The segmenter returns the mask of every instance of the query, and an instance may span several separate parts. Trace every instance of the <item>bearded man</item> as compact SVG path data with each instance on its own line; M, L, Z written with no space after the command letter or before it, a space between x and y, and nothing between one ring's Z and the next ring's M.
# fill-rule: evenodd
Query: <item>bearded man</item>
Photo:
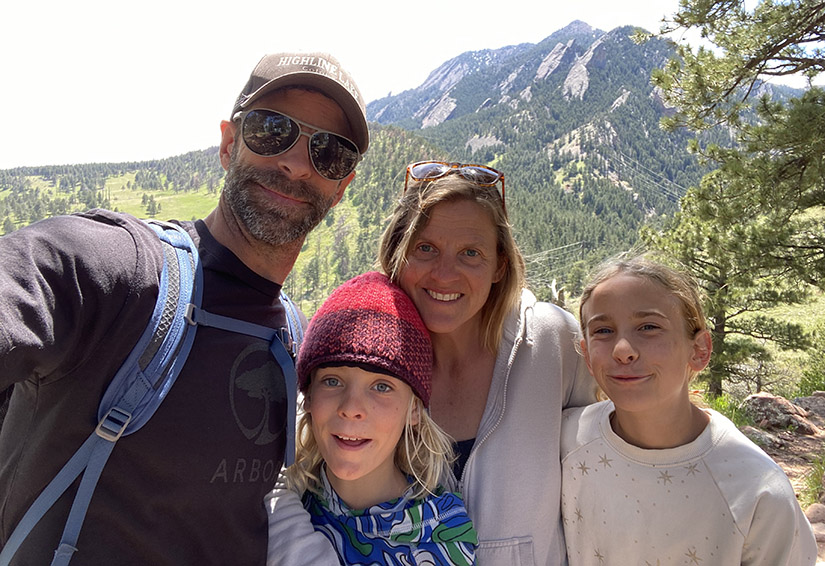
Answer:
M73 553L78 563L89 565L264 565L267 551L267 517L263 502L284 463L289 405L285 377L262 339L205 326L199 330L181 373L150 422L117 443L98 481ZM109 382L146 328L157 298L164 257L159 237L144 222L125 214L97 209L80 214L49 218L0 238L0 391L12 388L8 411L0 433L0 547L5 546L27 509L98 424L97 409ZM260 59L226 121L221 123L220 160L228 175L218 206L203 220L179 223L197 245L204 273L202 307L209 312L272 328L285 327L286 318L278 296L309 231L340 201L369 142L364 102L355 83L334 57L320 53L279 53ZM49 564L58 545L77 487L73 485L52 505L15 552L10 564ZM178 100L168 115L187 111L185 100Z

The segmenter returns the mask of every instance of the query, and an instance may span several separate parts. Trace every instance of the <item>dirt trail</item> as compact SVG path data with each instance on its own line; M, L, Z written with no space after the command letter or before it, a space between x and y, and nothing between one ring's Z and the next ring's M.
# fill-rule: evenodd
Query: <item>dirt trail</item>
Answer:
M764 449L784 470L796 492L800 493L805 484L805 479L811 470L813 462L825 455L825 432L821 432L814 436L795 434L791 432L783 432L776 435L785 442L782 447L765 447ZM817 566L825 566L825 542L819 542ZM825 431L825 421L813 413L809 418L823 431Z

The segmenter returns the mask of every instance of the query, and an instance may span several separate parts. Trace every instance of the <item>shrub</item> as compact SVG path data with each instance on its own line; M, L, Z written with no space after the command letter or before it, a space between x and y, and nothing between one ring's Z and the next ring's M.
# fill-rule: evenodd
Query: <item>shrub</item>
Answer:
M798 397L810 396L814 391L825 391L825 324L821 323L814 328L812 335L813 347L809 350L807 363L803 369L798 388Z
M799 488L798 499L803 509L814 503L819 502L825 490L823 483L823 478L825 475L825 455L821 455L813 462L809 471L805 474L802 486Z
M720 413L730 419L737 427L750 426L754 425L753 421L741 407L741 403L726 393L720 396L714 397L706 395L704 398L704 405Z

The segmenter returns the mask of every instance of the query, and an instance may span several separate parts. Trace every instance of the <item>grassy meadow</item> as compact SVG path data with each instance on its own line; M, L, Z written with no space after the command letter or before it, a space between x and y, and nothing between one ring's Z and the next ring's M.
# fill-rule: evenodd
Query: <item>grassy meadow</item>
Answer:
M216 206L219 196L219 191L209 195L204 186L195 192L154 191L141 189L128 189L129 183L134 183L135 173L130 173L117 177L111 177L106 180L105 193L111 204L112 208L140 217L147 217L147 207L142 204L144 194L152 197L160 205L160 209L156 216L160 219L169 219L190 220L204 217Z

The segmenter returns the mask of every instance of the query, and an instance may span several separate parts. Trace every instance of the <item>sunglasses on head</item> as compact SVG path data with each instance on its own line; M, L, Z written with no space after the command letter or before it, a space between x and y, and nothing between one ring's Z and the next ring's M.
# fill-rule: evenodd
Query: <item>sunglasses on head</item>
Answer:
M482 165L453 163L437 161L423 161L408 165L406 172L405 185L404 191L406 192L409 180L420 181L437 179L453 173L458 174L465 179L481 187L495 187L500 180L501 184L499 192L503 209L506 211L505 207L504 174L496 169Z
M355 143L340 135L320 129L279 112L267 109L251 109L235 114L234 119L241 118L241 136L245 144L253 153L263 156L276 156L286 152L293 147L301 135L307 136L310 160L315 170L324 178L335 181L342 180L354 170L361 156ZM315 131L311 133L304 131L305 127Z

